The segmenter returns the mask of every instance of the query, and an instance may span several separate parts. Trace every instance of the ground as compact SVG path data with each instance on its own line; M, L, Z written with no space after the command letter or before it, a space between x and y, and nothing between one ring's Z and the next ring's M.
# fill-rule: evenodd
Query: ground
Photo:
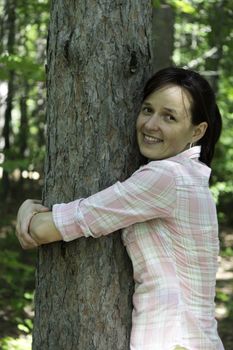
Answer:
M217 296L216 301L216 317L218 320L219 329L219 333L224 344L226 350L233 350L233 334L232 330L233 320L233 228L222 228L220 233L221 241L221 255L219 258L219 267L217 275L217 281L216 292Z

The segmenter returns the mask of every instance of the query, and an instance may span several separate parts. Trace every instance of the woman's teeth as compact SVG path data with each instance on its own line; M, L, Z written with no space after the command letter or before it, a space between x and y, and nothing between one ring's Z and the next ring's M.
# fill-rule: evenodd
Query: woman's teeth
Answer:
M162 142L162 140L158 138L146 135L144 135L144 141L154 143L158 143Z

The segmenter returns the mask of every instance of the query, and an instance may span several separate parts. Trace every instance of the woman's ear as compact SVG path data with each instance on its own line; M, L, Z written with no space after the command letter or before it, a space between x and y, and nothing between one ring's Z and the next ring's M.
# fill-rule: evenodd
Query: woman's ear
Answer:
M199 124L194 126L194 130L192 138L192 143L194 143L200 140L204 135L208 127L208 123L206 122L202 122Z

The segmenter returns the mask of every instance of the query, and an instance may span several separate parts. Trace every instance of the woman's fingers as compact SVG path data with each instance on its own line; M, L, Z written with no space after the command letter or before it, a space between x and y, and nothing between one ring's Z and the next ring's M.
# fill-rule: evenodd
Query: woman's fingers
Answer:
M39 246L39 244L33 240L30 236L31 235L26 235L28 236L20 236L19 239L20 244L23 249L31 249L35 248Z
M29 228L30 222L32 218L36 213L49 211L49 208L46 207L42 205L40 200L26 200L20 207L18 211L16 229L16 235L23 249L31 249L37 247L39 244L30 236L29 232Z
M32 217L38 213L42 212L46 212L50 209L41 205L34 205L30 207L27 212L23 212L25 213L20 217L20 229L19 229L22 234L26 234L29 233L29 228Z
M31 249L36 247L40 245L28 234L23 234L19 233L18 232L17 237L23 249Z
M33 239L32 238L29 234L30 233L22 233L20 229L18 224L16 227L16 235L23 249L30 249L34 248L38 246L37 242Z

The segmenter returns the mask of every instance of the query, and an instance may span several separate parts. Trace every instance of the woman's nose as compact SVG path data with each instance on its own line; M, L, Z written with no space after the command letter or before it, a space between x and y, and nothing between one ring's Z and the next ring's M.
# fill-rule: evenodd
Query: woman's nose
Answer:
M151 130L155 130L159 129L159 119L157 115L153 115L146 121L145 125L146 129Z

